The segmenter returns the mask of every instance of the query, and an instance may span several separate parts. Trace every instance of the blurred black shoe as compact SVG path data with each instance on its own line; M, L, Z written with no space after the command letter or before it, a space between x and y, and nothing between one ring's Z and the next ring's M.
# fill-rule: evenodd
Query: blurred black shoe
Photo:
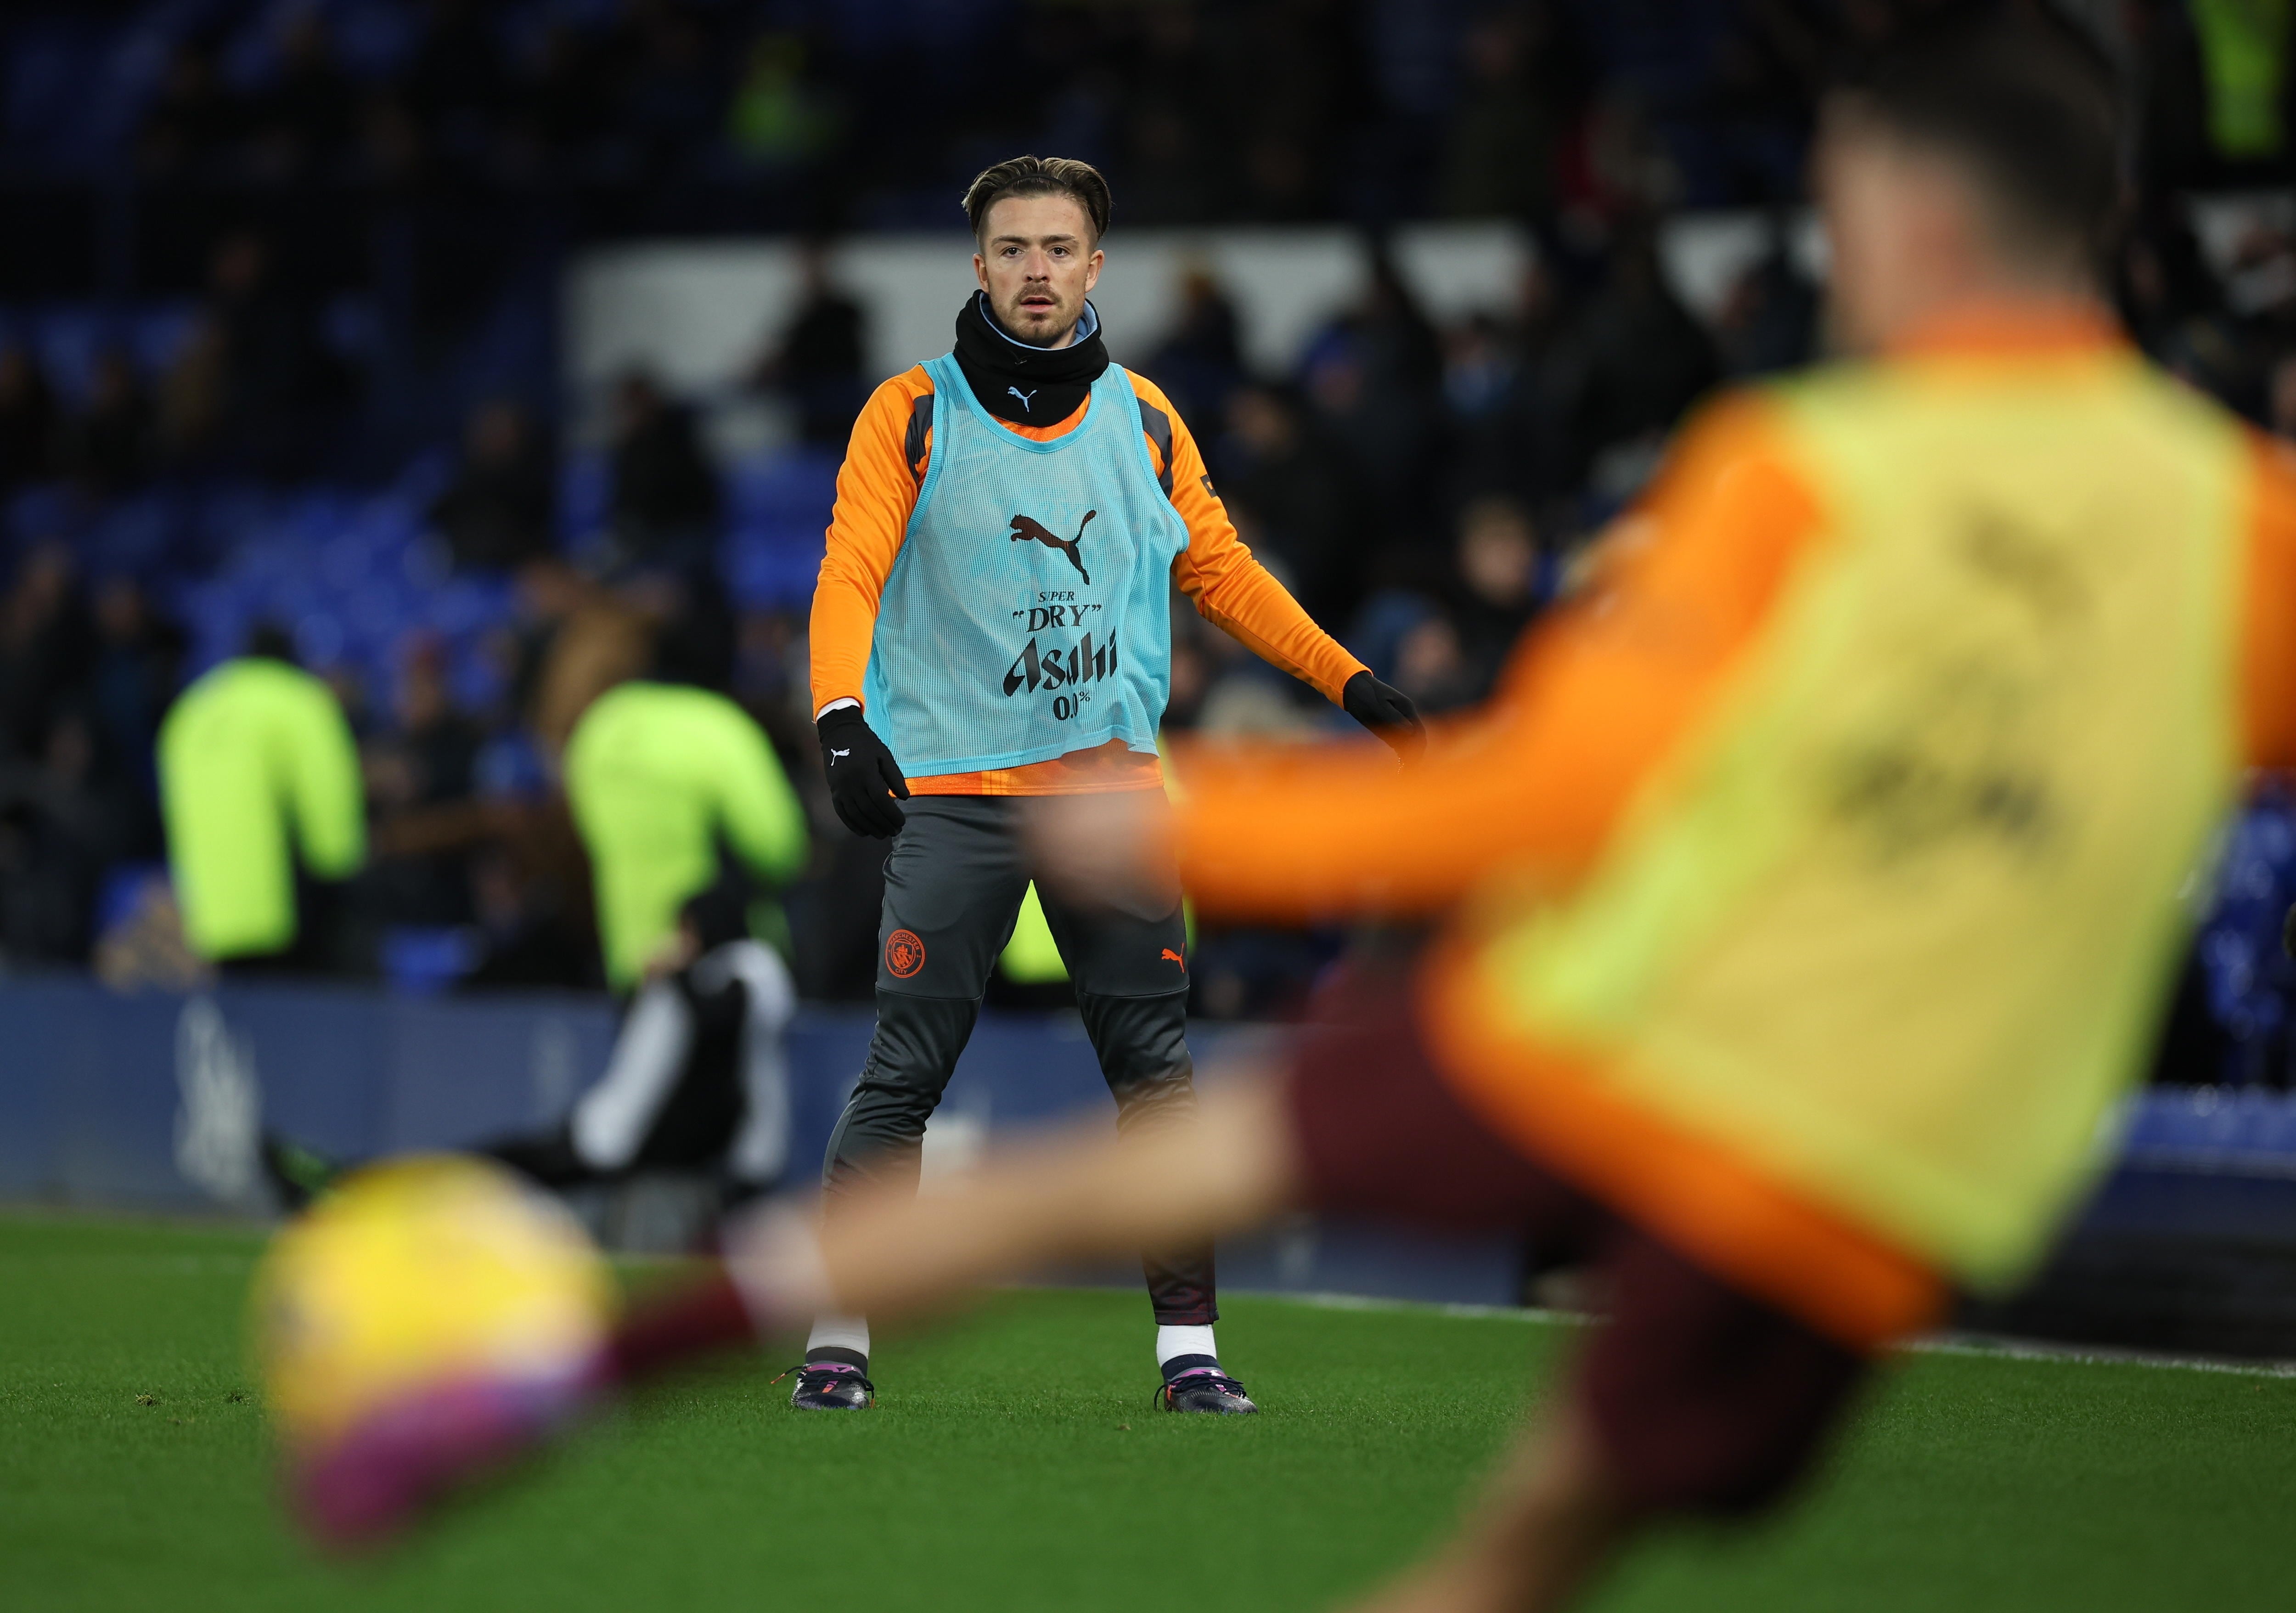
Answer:
M296 1141L266 1131L259 1139L258 1152L264 1173L282 1209L291 1214L299 1212L331 1186L341 1168L333 1161Z
M1154 1403L1159 1409L1170 1411L1234 1415L1256 1413L1259 1410L1240 1383L1216 1368L1200 1368L1186 1372L1158 1387Z
M859 1411L873 1407L873 1384L857 1369L840 1364L808 1364L799 1370L798 1380L791 1396L791 1408L805 1411Z

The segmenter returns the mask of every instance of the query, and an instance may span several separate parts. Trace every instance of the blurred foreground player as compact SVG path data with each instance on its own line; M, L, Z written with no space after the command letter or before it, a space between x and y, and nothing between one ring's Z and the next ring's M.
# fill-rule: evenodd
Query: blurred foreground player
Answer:
M1596 591L1525 647L1492 712L1399 778L1337 755L1206 761L1166 828L1185 875L1214 907L1270 915L1355 909L1448 913L1445 941L1408 992L1354 986L1344 1021L1309 1031L1284 1068L1214 1087L1193 1126L1107 1140L1080 1134L1040 1144L917 1206L897 1193L855 1197L823 1223L784 1206L743 1230L723 1279L629 1321L560 1409L705 1346L797 1327L817 1306L914 1314L970 1286L1062 1258L1229 1231L1302 1206L1572 1243L1610 1280L1611 1317L1462 1536L1370 1606L1395 1611L1552 1608L1652 1520L1761 1507L1801 1473L1877 1350L1938 1317L1953 1287L1997 1288L2029 1270L2092 1173L2101 1119L2139 1065L2184 926L2177 897L2249 762L2296 763L2296 473L2227 415L2151 371L2113 334L2088 269L2115 192L2113 95L2080 44L2028 20L1961 26L1910 41L1827 106L1821 178L1841 336L1869 358L1725 404L1695 427L1614 547ZM1161 808L1152 796L1103 796L1043 813L1046 858L1108 890L1140 877ZM383 1463L406 1508L463 1469L410 1440Z
M1155 743L1168 691L1171 593L1176 586L1211 621L1371 727L1415 731L1413 708L1322 630L1237 538L1185 424L1154 384L1111 363L1088 294L1099 276L1111 199L1103 177L1084 162L1021 156L982 172L964 196L979 288L957 314L954 350L880 385L852 432L810 619L813 695L827 778L839 816L856 834L892 837L881 921L875 1030L858 1082L831 1139L824 1174L831 1214L847 1190L878 1183L914 1189L922 1134L972 1030L992 966L1013 935L1031 873L1016 830L1022 797L1162 791ZM1043 912L1076 986L1078 1008L1126 1132L1184 1120L1194 1101L1185 1033L1187 937L1176 883L1134 901L1095 906L1048 897ZM1227 1413L1256 1410L1217 1355L1213 1251L1159 1247L1144 1260L1167 1410ZM800 1410L857 1410L873 1403L866 1319L832 1313L814 1327L791 1403Z

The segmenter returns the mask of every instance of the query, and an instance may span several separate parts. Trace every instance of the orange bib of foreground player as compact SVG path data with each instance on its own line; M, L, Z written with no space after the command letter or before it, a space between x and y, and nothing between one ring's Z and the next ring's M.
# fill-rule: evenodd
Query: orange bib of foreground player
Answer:
M924 944L914 932L905 928L895 931L888 939L885 947L885 959L888 970L895 978L906 979L916 975L923 966L926 955Z

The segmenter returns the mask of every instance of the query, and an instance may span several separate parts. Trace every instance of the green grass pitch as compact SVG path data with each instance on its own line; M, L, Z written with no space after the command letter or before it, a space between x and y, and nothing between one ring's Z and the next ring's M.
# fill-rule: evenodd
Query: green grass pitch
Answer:
M1320 1607L1395 1568L1445 1527L1505 1437L1570 1330L1522 1320L1236 1297L1221 1328L1225 1354L1268 1409L1251 1420L1153 1415L1146 1316L1138 1296L1083 1290L1012 1293L964 1321L881 1348L882 1406L873 1415L798 1417L768 1362L735 1363L654 1394L393 1558L346 1568L313 1560L270 1505L262 1415L239 1337L243 1288L259 1243L253 1232L24 1214L0 1217L0 1609L61 1613L72 1609L1277 1609ZM1742 1537L1685 1530L1635 1553L1594 1601L1600 1609L2289 1609L2296 1601L2296 1379L1968 1354L1921 1355L1891 1372L1811 1494L1776 1521Z

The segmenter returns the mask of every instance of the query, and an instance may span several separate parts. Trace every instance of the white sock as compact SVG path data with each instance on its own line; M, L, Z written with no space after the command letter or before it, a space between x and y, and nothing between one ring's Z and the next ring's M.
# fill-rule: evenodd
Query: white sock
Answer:
M816 1318L808 1339L806 1347L808 1356L818 1348L832 1347L852 1351L866 1358L870 1349L870 1334L866 1318L855 1316L824 1315Z
M1159 1325L1156 1337L1156 1353L1160 1369L1176 1357L1192 1355L1218 1357L1213 1327L1210 1325L1192 1326Z

